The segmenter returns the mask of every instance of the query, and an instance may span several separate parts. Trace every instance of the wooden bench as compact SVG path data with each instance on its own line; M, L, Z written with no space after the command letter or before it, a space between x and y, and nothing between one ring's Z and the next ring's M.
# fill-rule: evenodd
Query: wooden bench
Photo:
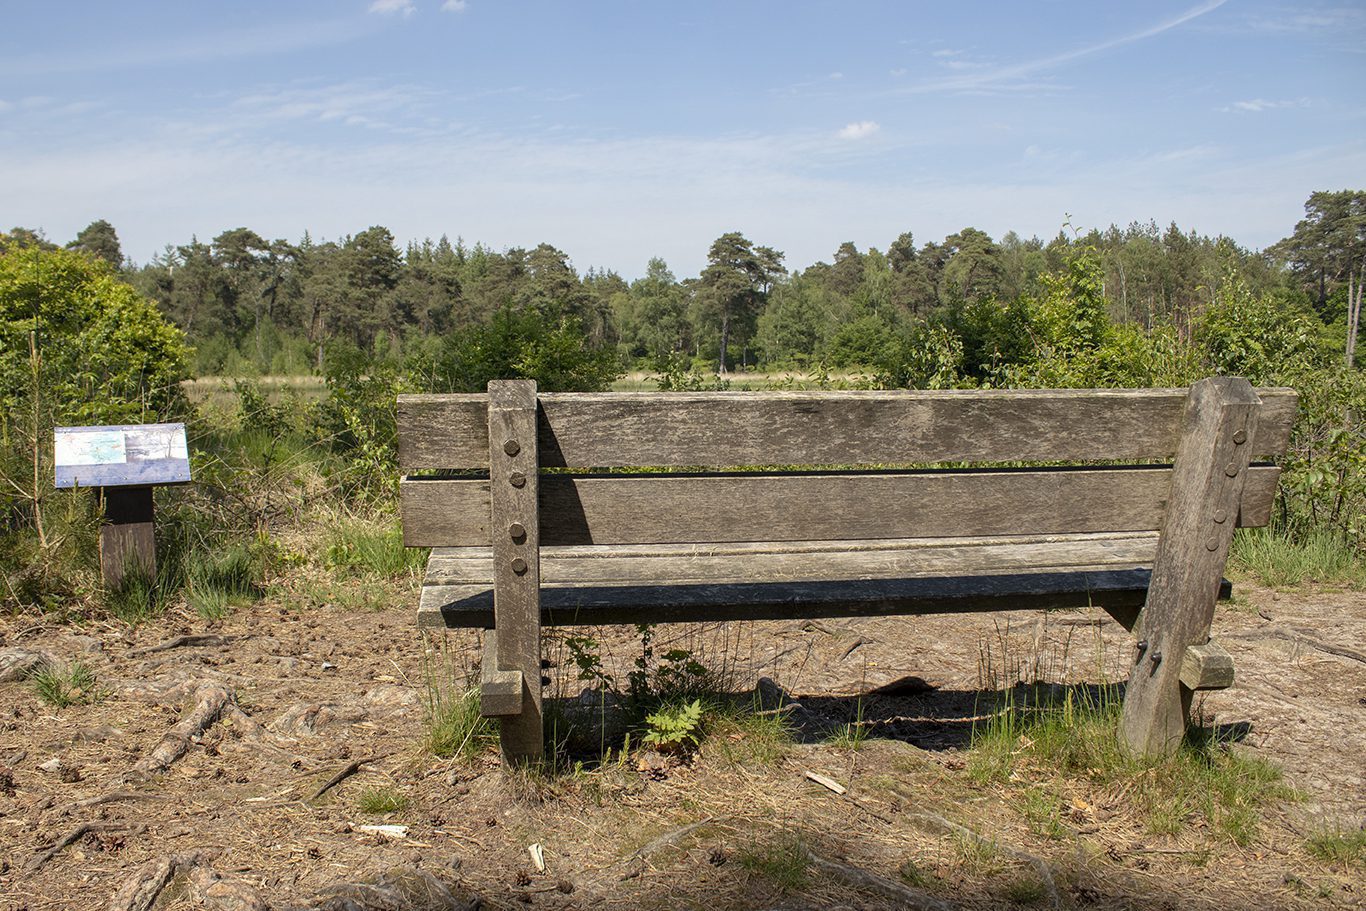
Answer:
M1215 377L1183 389L544 394L530 381L495 381L485 394L401 396L397 407L404 543L432 548L418 612L422 628L485 628L481 711L499 717L504 755L513 761L537 757L543 751L541 625L829 617L1099 606L1132 630L1140 629L1125 697L1121 736L1135 752L1170 752L1184 736L1192 690L1230 685L1232 662L1208 637L1216 599L1230 591L1222 576L1234 528L1268 523L1280 469L1266 461L1285 453L1297 403L1292 389L1254 389L1243 379Z

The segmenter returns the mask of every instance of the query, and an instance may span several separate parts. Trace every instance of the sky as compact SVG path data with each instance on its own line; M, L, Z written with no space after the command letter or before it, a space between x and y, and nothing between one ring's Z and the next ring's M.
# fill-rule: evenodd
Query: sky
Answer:
M975 2L744 0L725 2L520 2L516 0L344 0L228 3L72 2L60 5L4 0L6 28L0 34L0 228L28 226L63 244L96 218L113 222L127 256L142 264L171 245L245 225L268 238L336 240L378 224L403 243L446 235L498 249L547 242L566 252L577 269L611 269L631 280L661 256L679 277L698 274L712 240L730 230L784 252L792 269L830 258L842 242L882 249L907 230L922 244L967 227L1050 239L1067 223L1080 230L1152 220L1262 248L1291 233L1310 192L1366 186L1366 3L1229 0Z

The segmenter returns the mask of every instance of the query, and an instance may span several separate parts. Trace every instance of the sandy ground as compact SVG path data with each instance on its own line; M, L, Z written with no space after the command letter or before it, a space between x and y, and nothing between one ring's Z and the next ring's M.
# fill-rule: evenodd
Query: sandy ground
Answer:
M964 760L984 690L1021 677L1060 681L1122 680L1131 645L1118 625L1091 613L1030 613L660 628L660 644L690 648L740 692L768 676L797 698L792 739L771 751L737 733L715 733L688 762L643 751L599 769L546 777L505 774L494 747L462 761L435 758L423 748L426 694L473 669L478 646L471 634L425 642L413 626L413 586L396 583L382 608L298 608L266 601L212 625L196 617L167 617L133 629L112 622L58 627L31 615L0 619L0 654L26 650L90 666L97 678L94 702L57 709L39 699L31 680L0 683L0 909L122 908L114 898L163 860L192 857L211 877L176 877L155 908L324 907L330 889L404 869L426 892L403 900L408 907L673 908L894 908L911 906L876 883L908 885L959 907L1248 908L1366 907L1363 868L1324 864L1304 852L1305 837L1323 828L1360 829L1366 810L1366 595L1348 592L1273 593L1245 585L1216 618L1215 635L1236 658L1237 685L1203 699L1203 716L1240 738L1237 748L1277 762L1304 799L1265 812L1257 841L1243 848L1198 830L1160 837L1109 809L1123 797L1079 790L1064 815L1066 837L1039 836L1000 787L973 785ZM217 686L230 696L227 707L163 770L149 757ZM577 701L582 689L562 643L550 642L552 692ZM630 663L632 640L619 629L599 633L607 662ZM862 722L872 735L857 752L827 736L847 721ZM385 815L362 812L365 797L396 796L404 806ZM311 795L358 759L366 762L318 798ZM987 852L943 819L1000 844ZM842 796L810 780L809 771L844 783ZM1055 882L1056 897L1041 887L1040 868ZM794 866L787 861L804 850L818 859ZM545 870L537 869L530 846L541 845ZM211 637L157 649L189 634ZM851 880L850 868L882 879ZM386 834L362 826L401 826Z

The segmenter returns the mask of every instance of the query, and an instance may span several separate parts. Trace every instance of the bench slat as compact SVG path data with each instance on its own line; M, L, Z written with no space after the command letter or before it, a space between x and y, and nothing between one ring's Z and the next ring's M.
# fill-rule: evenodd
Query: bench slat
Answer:
M1166 460L1175 453L1187 393L1186 389L1056 390L1005 390L540 394L538 432L542 467L825 465L889 465L935 462ZM399 462L404 472L489 467L485 394L401 395L398 402ZM1286 450L1297 399L1292 389L1258 389L1263 405L1252 452L1255 458L1277 457Z
M1143 605L1151 572L1145 569L1084 568L1076 570L963 577L921 577L890 579L719 584L545 587L542 591L542 624L549 626L782 619L1096 607L1114 611L1135 611ZM492 593L488 585L425 586L418 618L422 628L488 628L493 620ZM1225 581L1219 595L1227 597L1231 588Z
M692 545L638 545L542 548L541 559L542 580L547 585L660 583L741 583L764 579L779 581L880 578L1094 567L1129 568L1151 566L1156 547L1156 532L1122 535L1070 536L1061 540L1037 537L839 542L797 542L786 546L770 544ZM428 586L487 584L492 580L492 561L488 547L434 549L428 563L424 583Z
M595 476L547 475L541 479L541 540L544 545L681 543L830 540L1158 530L1171 480L1170 467L1074 470L1061 469L866 474L673 476L647 475ZM488 480L484 479L407 479L400 484L404 542L410 546L476 546L491 540ZM1279 468L1259 466L1249 470L1238 523L1245 527L1268 523Z

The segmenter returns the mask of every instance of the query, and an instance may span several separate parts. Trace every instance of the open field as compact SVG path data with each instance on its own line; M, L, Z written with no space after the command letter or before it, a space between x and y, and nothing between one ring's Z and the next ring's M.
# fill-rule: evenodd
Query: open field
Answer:
M1359 832L1366 817L1366 657L1366 596L1352 591L1273 592L1246 585L1216 616L1215 635L1237 659L1238 684L1205 700L1201 710L1239 757L1267 760L1285 772L1263 805L1246 814L1234 803L1158 805L1138 798L1144 780L1055 771L1023 760L1001 775L971 734L1000 705L994 690L1022 677L1058 683L1123 679L1130 646L1121 629L1098 613L1011 614L660 628L658 644L687 647L741 694L768 676L799 704L776 715L743 710L716 719L690 758L637 748L598 764L612 734L555 773L505 775L493 745L480 735L466 758L440 759L428 750L424 705L474 666L476 641L464 633L425 643L413 626L414 579L338 586L330 600L284 588L213 623L178 609L133 629L114 622L55 626L27 616L0 620L0 648L41 652L59 668L79 664L89 673L63 708L41 698L34 679L0 685L0 907L17 911L111 907L111 895L162 859L195 855L223 895L254 895L271 907L317 906L326 889L400 869L429 896L410 907L458 907L412 869L492 908L894 908L911 906L897 888L927 897L924 907L1251 908L1361 907L1366 897ZM569 703L594 705L562 641L548 645L554 691ZM597 631L605 666L629 661L638 639L620 628ZM184 757L160 764L177 725L203 720L217 698L213 717L183 741ZM203 880L167 890L157 908L193 908ZM806 777L810 771L848 788L842 796ZM544 872L527 851L533 843L543 848ZM1029 756L1024 733L1008 754ZM334 775L351 773L315 797Z

